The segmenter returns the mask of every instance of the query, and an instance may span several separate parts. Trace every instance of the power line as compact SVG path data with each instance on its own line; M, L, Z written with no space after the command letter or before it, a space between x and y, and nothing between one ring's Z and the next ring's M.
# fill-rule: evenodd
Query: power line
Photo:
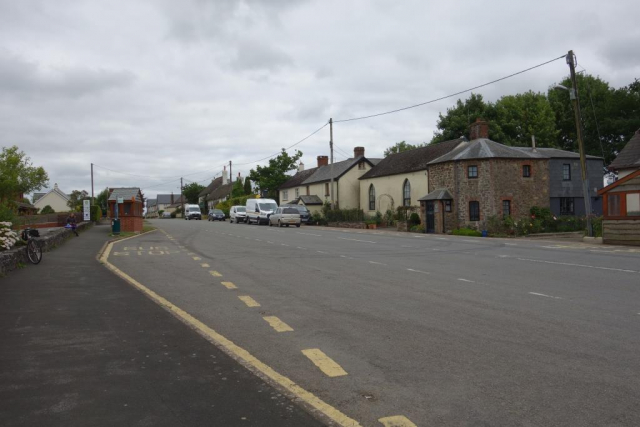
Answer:
M585 75L584 81L586 84L587 88L587 92L589 96L595 123L596 124L596 128L601 149L601 152L603 159L605 158L603 144L599 128L599 125L594 105L593 98L592 100L591 88L587 78ZM580 65L580 66L586 74L588 72L587 71L584 67Z
M511 74L492 81L445 96L441 97L417 104L380 113L364 116L345 119L335 120L332 122L336 123L354 121L366 119L390 114L406 110L415 108L436 102L487 86L512 77L543 66L555 61L566 57L566 53L561 56L517 72Z

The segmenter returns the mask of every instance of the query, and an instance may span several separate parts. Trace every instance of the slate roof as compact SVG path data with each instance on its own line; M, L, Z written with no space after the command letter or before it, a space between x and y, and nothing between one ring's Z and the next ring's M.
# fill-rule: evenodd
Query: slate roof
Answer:
M442 200L453 200L453 198L450 192L445 188L440 188L435 190L423 197L417 200L419 201Z
M297 172L295 175L294 175L287 181L278 188L280 189L286 189L296 187L302 184L302 182L308 178L314 173L315 173L318 168L317 167Z
M157 199L147 199L147 207L156 206L157 204Z
M218 186L211 194L210 192L208 199L211 200L217 200L221 199L225 197L230 197L233 187L233 183L229 182L229 183L222 185Z
M541 154L545 157L552 158L577 159L579 160L580 154L575 152L553 148L536 148L537 152ZM510 147L525 152L530 152L534 151L532 147ZM587 155L586 158L589 159L603 159L597 156Z
M156 196L156 200L157 204L171 204L171 199L172 195L170 194L159 194ZM180 199L181 195L179 194L175 194L173 195L174 199L174 203Z
M365 179L393 175L418 171L427 169L427 164L433 160L449 152L457 147L461 143L467 142L466 138L461 138L436 144L430 144L426 146L390 155L385 158L380 160L378 164L359 178Z
M377 159L367 158L363 156L360 156L356 158L352 158L339 162L335 162L333 165L333 179L337 179L339 178L362 160L368 162L372 167L377 165L382 159ZM305 185L327 181L331 180L331 165L326 165L314 169L316 171L308 178L300 184Z
M322 205L323 203L322 199L320 199L320 197L316 195L303 195L299 197L300 201L301 199L305 205Z
M108 201L117 201L117 197L122 197L125 201L129 200L133 197L135 197L135 201L142 202L141 193L139 188L114 188L111 192Z
M638 129L620 152L616 158L608 167L615 170L633 168L640 168L640 129Z
M37 201L45 195L48 193L38 192L33 194L33 203L37 202Z
M204 197L205 195L210 194L217 188L222 184L222 177L218 177L218 178L213 179L211 183L201 191L198 195L200 197Z
M522 159L539 158L544 159L548 157L539 152L521 150L484 138L479 138L465 144L429 162L430 165L451 161L498 158L518 158Z

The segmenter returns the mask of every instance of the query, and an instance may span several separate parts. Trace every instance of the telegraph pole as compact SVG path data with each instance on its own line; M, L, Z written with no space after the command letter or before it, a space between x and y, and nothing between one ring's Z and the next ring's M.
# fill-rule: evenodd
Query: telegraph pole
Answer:
M230 180L230 181L233 185L233 181L232 166L232 161L230 160L229 162L230 172L229 176Z
M180 203L183 204L183 179L181 176L180 181L181 181L180 188Z
M94 204L94 184L93 167L93 163L91 163L91 202L92 207Z
M333 123L332 118L329 119L330 129L330 192L331 208L335 210L334 192L333 187L334 183L333 170L333 162L334 164L333 157Z
M573 103L576 126L580 156L582 184L583 188L583 195L587 225L587 235L592 238L593 234L591 223L591 196L589 190L586 159L582 128L581 114L579 100L576 77L575 71L574 54L571 49L566 56L566 61L569 66L572 84L572 88L570 92L570 98Z

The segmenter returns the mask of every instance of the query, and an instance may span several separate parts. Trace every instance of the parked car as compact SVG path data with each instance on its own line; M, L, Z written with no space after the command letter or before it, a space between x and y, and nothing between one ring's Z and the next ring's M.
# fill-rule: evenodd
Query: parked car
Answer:
M217 221L215 220L221 221L225 221L226 217L223 211L219 209L213 209L209 211L208 216L208 221Z
M230 209L230 222L240 223L242 222L246 222L246 207L244 206L232 206Z
M301 217L299 212L296 208L290 207L280 207L275 210L275 212L269 216L269 226L276 225L279 227L286 226L294 225L299 228L301 224Z
M305 206L292 204L294 205L283 205L280 207L288 207L297 209L299 211L301 219L301 223L307 223L309 222L311 218L311 214L310 212Z
M162 214L162 218L171 218L171 213L169 212L163 212Z
M253 223L260 224L268 224L270 215L279 207L273 199L248 199L246 203L246 222L249 224Z
M201 220L202 218L201 212L199 206L194 204L186 204L184 210L184 216L185 220L192 220L190 219Z

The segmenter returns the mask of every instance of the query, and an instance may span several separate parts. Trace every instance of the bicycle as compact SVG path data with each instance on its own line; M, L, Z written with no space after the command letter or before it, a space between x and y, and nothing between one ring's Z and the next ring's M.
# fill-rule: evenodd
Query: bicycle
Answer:
M40 236L38 229L24 228L21 234L21 237L23 241L27 242L27 254L29 261L33 264L38 264L42 259L42 249L40 243L34 238Z

